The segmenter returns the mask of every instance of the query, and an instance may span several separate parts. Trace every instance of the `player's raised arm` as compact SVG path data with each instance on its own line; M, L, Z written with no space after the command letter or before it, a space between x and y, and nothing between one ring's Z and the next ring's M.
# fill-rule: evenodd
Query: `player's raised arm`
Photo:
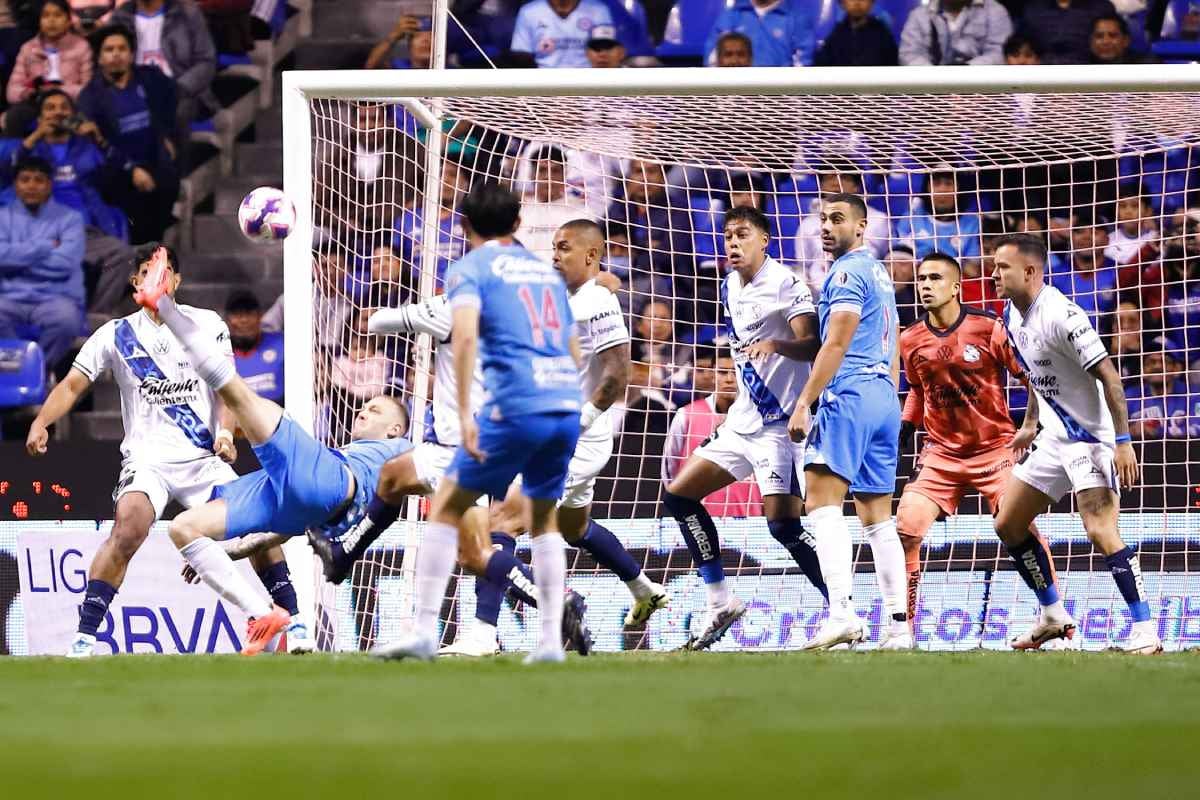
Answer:
M1106 404L1112 417L1116 444L1114 461L1122 487L1129 488L1135 485L1139 478L1140 469L1131 442L1126 398L1119 373L1107 355L1087 371L1100 382Z
M409 304L396 308L380 308L374 311L368 321L368 329L370 333L383 335L409 333L425 333L431 335L437 342L447 342L451 336L452 319L447 298L442 294L413 304Z
M48 427L56 422L73 408L76 402L90 389L92 381L77 367L72 367L65 379L55 386L43 404L39 412L31 424L26 443L27 452L32 456L38 456L47 452L48 434Z

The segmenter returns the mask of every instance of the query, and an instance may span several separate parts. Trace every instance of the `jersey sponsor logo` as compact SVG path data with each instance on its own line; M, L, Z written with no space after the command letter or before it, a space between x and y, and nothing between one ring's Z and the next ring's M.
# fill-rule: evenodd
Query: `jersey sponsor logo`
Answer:
M149 376L142 379L138 387L139 393L145 402L154 406L174 405L190 402L197 400L200 383L198 378L175 380L168 379L164 377Z
M938 348L935 355L936 359L942 361L950 361L953 357L953 351L951 347L947 346L943 346Z
M1036 366L1043 367L1051 367L1051 359L1034 359L1033 362Z
M155 354L160 355L166 355L171 349L169 342L160 338L153 344L152 349Z
M967 345L963 351L963 359L969 363L973 363L979 361L981 356L979 351L974 345Z
M555 283L561 280L560 276L548 263L532 258L504 254L494 258L491 263L491 269L492 273L507 283Z
M927 394L927 401L934 409L944 409L967 406L979 397L979 386L975 384L964 384L960 385L946 384L940 384L930 388Z
M145 390L149 388L151 397L165 396L170 398L173 388L181 391L183 387L173 386L187 382L170 381L158 365L146 352L137 339L136 334L127 320L120 320L114 331L114 341L119 354L135 377L142 383L138 390L145 396ZM198 414L188 405L186 399L175 402L154 403L176 424L192 444L201 449L212 450L214 443L212 434Z

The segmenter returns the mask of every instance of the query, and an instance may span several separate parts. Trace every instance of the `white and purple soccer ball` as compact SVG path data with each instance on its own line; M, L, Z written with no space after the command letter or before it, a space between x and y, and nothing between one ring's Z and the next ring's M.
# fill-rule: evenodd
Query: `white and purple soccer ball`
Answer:
M273 187L259 187L248 193L242 201L238 213L239 224L242 232L247 238L257 242L269 242L282 241L290 234L296 223L296 213L294 205L281 190Z

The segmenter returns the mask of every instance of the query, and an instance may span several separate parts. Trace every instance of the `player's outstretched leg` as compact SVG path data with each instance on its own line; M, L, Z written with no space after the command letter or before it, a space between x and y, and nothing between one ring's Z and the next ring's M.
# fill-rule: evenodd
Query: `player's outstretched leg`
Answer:
M1003 501L994 522L996 534L1003 542L1024 582L1036 596L1041 607L1040 617L1030 630L1011 639L1009 645L1015 649L1038 649L1048 641L1063 638L1070 639L1075 635L1076 624L1062 603L1050 552L1043 539L1030 530L1035 517L1053 502L1051 498L1014 476L1010 477Z
M726 584L717 529L711 516L701 502L704 497L735 482L735 477L711 462L693 455L663 493L663 503L679 525L682 535L705 586L708 600L705 620L700 633L692 636L683 648L689 650L704 650L715 644L746 611L745 604L731 592Z
M1107 488L1090 488L1080 491L1076 496L1079 512L1090 540L1103 554L1120 593L1127 604L1132 621L1132 628L1128 639L1120 646L1123 651L1133 654L1148 655L1161 652L1163 647L1151 615L1136 551L1124 543L1119 534L1119 506L1117 493Z
M214 539L224 537L227 505L225 500L218 499L183 512L170 523L169 534L183 557L202 580L220 596L238 607L251 618L248 630L248 640L241 651L247 655L255 655L263 650L273 638L287 627L292 618L288 611L263 599L238 572L228 554Z
M252 566L276 605L286 610L290 616L289 623L283 632L287 652L291 654L304 654L313 652L316 648L316 644L300 615L297 596L282 548L276 546L260 554L255 554L250 557Z

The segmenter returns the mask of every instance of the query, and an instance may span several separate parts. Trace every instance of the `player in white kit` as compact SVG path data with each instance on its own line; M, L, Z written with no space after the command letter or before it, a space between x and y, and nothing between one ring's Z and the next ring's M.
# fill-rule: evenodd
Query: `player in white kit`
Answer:
M1119 533L1119 489L1134 486L1140 472L1129 432L1126 401L1120 377L1084 310L1045 282L1046 248L1040 239L1024 234L1001 237L995 252L993 274L998 296L1007 300L1003 317L1014 351L1028 373L1044 430L1035 438L1033 451L1014 468L994 525L998 535L1005 543L1025 581L1035 592L1043 609L1034 628L1010 642L1016 649L1034 649L1051 640L1073 636L1076 624L1061 602L1050 558L1029 531L1036 516L1071 491L1090 541L1103 555L1131 615L1124 651L1146 655L1163 650L1147 601L1136 551L1123 542Z
M565 489L557 510L558 524L565 541L588 552L598 564L617 575L628 588L634 601L625 618L626 628L644 625L655 611L666 607L671 600L665 589L652 581L611 531L590 518L596 481L614 452L614 432L609 408L626 394L631 357L629 333L610 276L601 279L600 263L606 252L604 231L597 223L581 217L560 226L553 236L553 264L564 278L581 353L581 388L585 403L581 412L581 432L569 465ZM459 655L483 655L495 651L496 624L503 587L481 582L476 585L477 609L475 622L447 652ZM493 546L515 548L515 542L508 531L515 527L518 533L527 531L528 505L517 481L510 489L502 508L493 517L501 529L492 533ZM516 525L503 523L516 519Z
M189 508L208 502L215 487L238 478L228 463L236 459L231 417L222 412L211 389L200 379L182 345L151 311L141 311L106 323L86 341L66 378L55 387L32 424L27 439L27 451L34 456L47 452L48 428L66 414L104 372L111 371L120 391L124 437L121 445L122 467L113 496L115 506L114 523L108 539L101 545L90 564L78 630L67 657L91 656L98 628L125 576L128 564L171 499ZM314 643L296 613L296 599L282 552L277 546L252 557L253 566L276 601L294 615L287 632L289 651L309 652ZM227 326L215 312L181 305L182 311L204 328L232 362L233 358ZM139 288L150 266L148 258L142 260L131 282ZM175 253L166 249L173 276L172 295L180 283ZM148 245L144 251L151 254L158 245Z
M702 630L687 643L686 649L701 650L712 647L745 612L746 606L726 586L716 525L701 502L706 496L753 474L764 498L764 510L772 536L784 546L813 585L825 595L825 587L811 536L801 527L801 494L794 466L795 449L788 436L787 421L808 375L808 366L799 362L811 359L819 344L815 308L809 288L788 269L767 255L770 222L754 207L739 206L726 213L724 225L725 247L729 270L721 288L722 312L736 367L739 395L713 437L696 449L664 493L664 504L677 521L708 592L708 611Z

